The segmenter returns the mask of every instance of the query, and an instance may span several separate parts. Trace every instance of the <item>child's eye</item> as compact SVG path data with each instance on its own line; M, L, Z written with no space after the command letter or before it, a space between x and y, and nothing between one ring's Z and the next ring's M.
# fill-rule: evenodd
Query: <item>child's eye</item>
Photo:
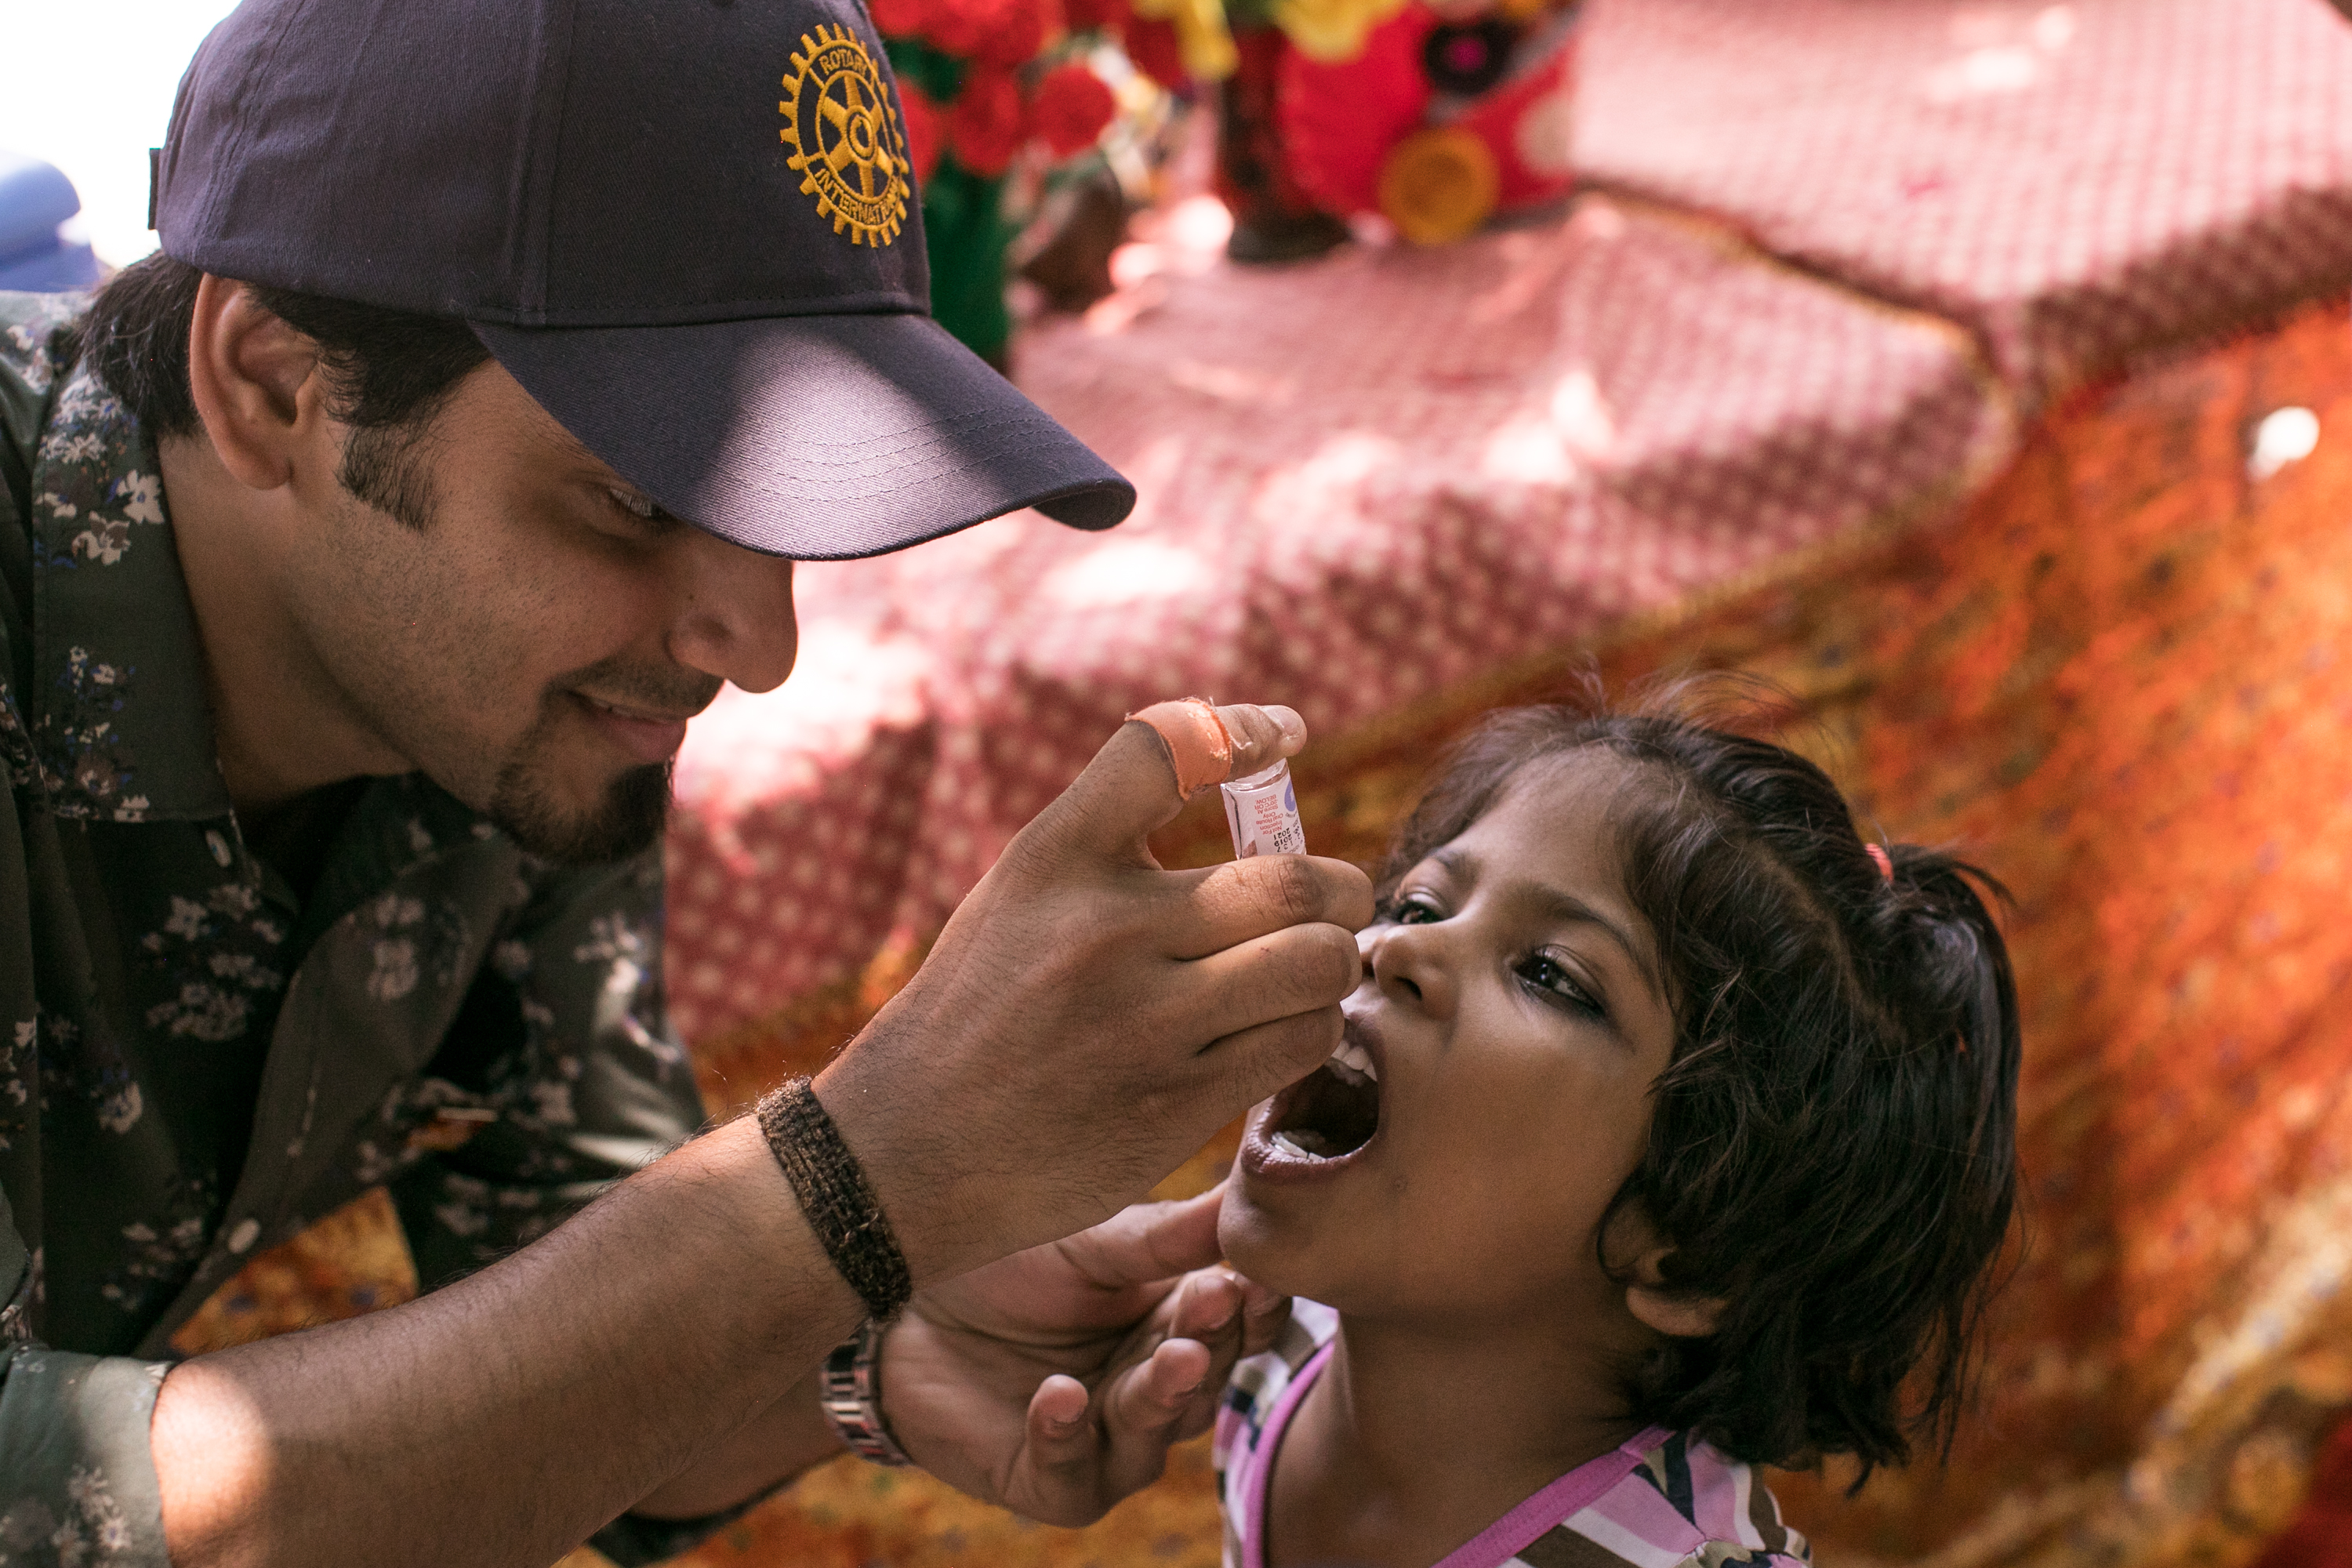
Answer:
M1519 964L1518 973L1523 980L1536 990L1597 1016L1604 1013L1601 1005L1564 965L1546 952L1539 952L1530 955Z
M1430 923L1445 919L1444 912L1423 896L1414 895L1398 900L1390 911L1390 918L1399 924L1414 924Z

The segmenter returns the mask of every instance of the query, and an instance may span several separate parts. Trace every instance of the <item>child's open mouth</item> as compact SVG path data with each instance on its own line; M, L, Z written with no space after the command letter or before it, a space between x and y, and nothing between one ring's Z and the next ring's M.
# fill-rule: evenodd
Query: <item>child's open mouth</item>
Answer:
M1360 1037L1351 1027L1339 1048L1318 1069L1277 1095L1251 1139L1250 1162L1261 1171L1331 1168L1360 1152L1377 1134L1381 1121L1381 1094L1377 1063Z

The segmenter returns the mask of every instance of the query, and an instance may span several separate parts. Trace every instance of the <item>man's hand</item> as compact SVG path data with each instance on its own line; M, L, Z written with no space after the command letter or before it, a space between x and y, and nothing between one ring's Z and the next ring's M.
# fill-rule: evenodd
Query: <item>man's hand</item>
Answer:
M818 1080L816 1089L874 1184L920 1287L1107 1218L1252 1104L1311 1070L1339 1043L1339 1003L1356 983L1360 964L1351 933L1373 914L1369 879L1347 863L1300 856L1261 857L1197 871L1166 872L1151 858L1145 839L1182 806L1166 745L1149 725L1128 722L1074 784L1020 834L956 912L917 975ZM1222 708L1236 776L1300 750L1305 727L1288 709Z
M1083 1526L1162 1473L1169 1446L1206 1429L1234 1361L1269 1347L1286 1317L1287 1301L1216 1268L1219 1189L1186 1203L1139 1205L1087 1232L1005 1258L919 1296L885 1342L882 1381L887 1415L897 1436L918 1464L966 1492L1048 1524Z

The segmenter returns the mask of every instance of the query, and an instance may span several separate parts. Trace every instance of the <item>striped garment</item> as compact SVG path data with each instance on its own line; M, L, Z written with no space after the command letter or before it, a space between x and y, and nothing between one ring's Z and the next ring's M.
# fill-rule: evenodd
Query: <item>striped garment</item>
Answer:
M1738 1562L1762 1568L1806 1568L1811 1558L1803 1536L1782 1523L1776 1502L1749 1468L1686 1436L1654 1427L1547 1485L1434 1566L1440 1568L1714 1568ZM1224 1518L1224 1568L1265 1568L1265 1521L1273 1456L1295 1410L1328 1361L1339 1316L1328 1306L1296 1300L1291 1325L1275 1349L1237 1365L1219 1413L1213 1443Z

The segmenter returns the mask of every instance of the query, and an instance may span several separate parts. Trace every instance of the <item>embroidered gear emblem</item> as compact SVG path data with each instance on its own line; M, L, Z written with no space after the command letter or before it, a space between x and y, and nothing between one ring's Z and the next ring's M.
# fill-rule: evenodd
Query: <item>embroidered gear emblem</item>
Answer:
M894 242L904 224L911 189L906 143L894 105L867 49L847 28L820 26L802 38L803 51L792 56L793 73L782 79L788 95L778 106L785 120L781 140L794 150L787 164L803 174L802 194L814 195L820 215L833 219L835 235L847 232L853 243L880 247Z

